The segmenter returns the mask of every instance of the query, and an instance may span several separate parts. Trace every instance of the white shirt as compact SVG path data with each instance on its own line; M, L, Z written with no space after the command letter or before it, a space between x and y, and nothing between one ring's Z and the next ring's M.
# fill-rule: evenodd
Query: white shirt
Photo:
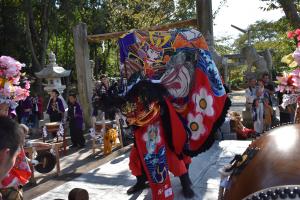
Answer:
M254 99L258 98L256 96L256 88L251 88L251 90L249 86L245 91L246 103L250 103L252 104Z

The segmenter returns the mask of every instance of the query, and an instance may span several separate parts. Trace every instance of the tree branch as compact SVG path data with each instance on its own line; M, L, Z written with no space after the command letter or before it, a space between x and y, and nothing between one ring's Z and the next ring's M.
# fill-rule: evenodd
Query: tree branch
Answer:
M282 7L285 14L287 18L290 22L291 24L295 29L300 27L300 18L297 11L296 5L295 5L293 0L278 0L278 2L281 6Z

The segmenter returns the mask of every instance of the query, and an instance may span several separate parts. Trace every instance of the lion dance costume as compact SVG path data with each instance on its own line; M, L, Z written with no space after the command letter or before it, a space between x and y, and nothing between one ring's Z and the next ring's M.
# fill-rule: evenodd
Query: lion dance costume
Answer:
M147 186L144 182L148 181L152 192L152 199L174 199L174 194L170 183L169 171L180 178L184 196L189 197L194 196L188 173L188 167L191 162L190 156L194 156L210 147L213 142L213 133L222 123L230 105L230 101L226 94L222 81L216 66L213 61L204 38L201 33L193 29L148 32L142 31L133 31L119 38L121 70L122 76L127 78L127 91L124 96L126 101L121 108L122 112L127 118L128 124L132 125L135 140L135 144L131 151L129 167L132 172L137 178L137 183L127 191L129 195Z

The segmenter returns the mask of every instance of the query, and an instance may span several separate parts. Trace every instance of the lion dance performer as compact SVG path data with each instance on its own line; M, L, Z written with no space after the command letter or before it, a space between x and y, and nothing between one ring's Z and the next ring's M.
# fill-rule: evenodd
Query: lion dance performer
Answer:
M17 102L21 100L25 100L28 95L29 97L29 91L30 85L28 81L24 81L20 80L21 76L21 70L25 65L8 56L1 56L0 59L0 116L10 116L10 110L14 110L17 106ZM24 149L21 147L17 156L16 161L13 167L7 175L0 183L0 197L2 194L2 198L8 200L18 200L23 199L22 194L22 186L27 183L31 176L31 171L28 163L26 159ZM24 88L20 87L20 82L23 82Z
M174 199L174 194L170 183L169 171L180 178L184 196L190 198L194 196L188 172L188 168L191 161L190 156L194 156L210 147L213 142L213 133L222 123L230 105L230 101L226 94L217 68L213 61L204 38L199 31L191 29L183 30L161 31L133 31L121 37L119 41L120 49L121 72L122 76L127 78L127 89L125 93L125 102L120 111L127 117L128 124L132 126L135 139L135 144L131 151L129 167L132 172L137 178L137 183L128 190L128 194L134 193L146 187L147 180L152 191L152 199Z

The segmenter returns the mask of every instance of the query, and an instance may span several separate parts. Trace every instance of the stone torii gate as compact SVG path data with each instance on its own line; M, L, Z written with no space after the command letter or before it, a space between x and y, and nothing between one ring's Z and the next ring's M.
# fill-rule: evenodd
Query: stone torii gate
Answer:
M77 76L77 86L79 95L79 99L81 104L83 108L85 122L86 126L91 127L90 116L91 118L92 103L91 99L92 97L93 83L92 68L91 63L89 59L89 43L98 43L101 41L111 39L115 39L129 31L124 31L118 32L101 34L93 35L88 35L87 30L87 26L85 23L81 23L73 28L74 43L75 51L75 60ZM210 49L213 53L213 59L218 58L220 61L220 57L215 52L213 48L213 36L212 7L212 0L196 0L197 14L197 19L192 19L163 25L150 27L143 30L153 31L158 30L167 30L173 28L180 28L192 26L196 27L198 26L199 30L203 33L206 39ZM217 64L220 62L216 62Z

